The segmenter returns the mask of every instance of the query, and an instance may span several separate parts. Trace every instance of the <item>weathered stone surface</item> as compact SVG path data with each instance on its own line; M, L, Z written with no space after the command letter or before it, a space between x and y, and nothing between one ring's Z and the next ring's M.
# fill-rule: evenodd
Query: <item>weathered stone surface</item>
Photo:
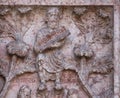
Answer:
M119 9L119 0L59 0L61 1L55 0L15 0L1 0L0 3L0 53L0 98L119 98L120 96L120 85L119 66L120 62L119 58L119 36ZM84 6L86 5L97 5L95 6ZM7 6L9 5L16 5L14 6ZM103 6L96 6L98 5L105 5ZM50 5L48 6L42 6L44 5Z
M1 0L0 3L2 5L22 5L20 4L25 5L111 5L115 4L117 0Z

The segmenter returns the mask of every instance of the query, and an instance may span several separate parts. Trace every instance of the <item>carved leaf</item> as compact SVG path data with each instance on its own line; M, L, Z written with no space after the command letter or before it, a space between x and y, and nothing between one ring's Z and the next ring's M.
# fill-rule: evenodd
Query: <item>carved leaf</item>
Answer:
M91 69L90 73L94 73L105 74L110 73L113 69L113 64L112 57L103 57L99 59L93 64L93 65Z

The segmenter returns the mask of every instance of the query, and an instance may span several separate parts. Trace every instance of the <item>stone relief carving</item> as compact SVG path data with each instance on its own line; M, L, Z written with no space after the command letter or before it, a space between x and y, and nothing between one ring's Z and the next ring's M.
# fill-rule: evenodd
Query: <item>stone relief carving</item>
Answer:
M53 87L57 90L61 90L62 88L61 81L60 83L61 73L64 69L64 64L63 66L64 60L64 56L60 51L60 47L61 49L65 42L65 38L70 34L68 30L67 30L63 27L59 26L60 13L60 9L56 7L52 7L48 9L46 14L47 26L41 29L37 34L35 43L34 48L34 49L38 56L37 57L37 63L36 67L38 70L38 75L40 79L40 83L39 90L45 90L46 88L46 82L50 80L54 80L55 82L55 87Z
M98 98L108 98L108 97L112 98L113 93L112 88L111 90L113 84L109 84L110 87L107 88L110 90L105 90L101 91L99 88L98 92L97 92L97 88L92 89L92 85L96 84L95 83L95 82L91 84L94 80L91 78L91 80L90 77L93 75L96 75L94 79L95 79L97 85L97 82L102 82L102 80L104 76L109 77L108 79L109 79L113 71L113 63L112 58L113 60L112 52L112 48L109 47L112 47L112 39L113 33L111 28L112 26L111 19L113 18L110 16L110 12L111 13L109 9L105 10L98 8L96 11L91 8L87 7L86 8L82 7L84 8L75 8L74 11L76 15L75 16L76 25L77 25L81 32L81 36L83 40L80 45L76 46L75 47L73 51L75 55L75 56L80 58L80 67L82 67L78 71L79 76L85 88L87 89L91 96L93 98L93 97ZM90 84L88 83L89 79L90 79ZM99 48L94 48L94 46L95 46ZM98 93L99 92L103 93L102 94ZM102 52L102 54L98 53L101 52ZM100 45L101 47L100 49L99 47ZM88 59L90 58L91 60ZM111 80L112 82L112 77ZM91 9L91 13L90 11ZM103 89L105 89L104 87ZM95 61L92 61L93 60Z
M84 98L113 98L113 53L112 42L113 38L112 13L112 7L73 7L69 8L65 7L63 11L61 7L47 7L43 8L27 6L20 6L13 9L12 7L2 6L0 13L0 46L2 42L1 40L6 39L10 40L5 45L7 61L5 61L0 58L0 98L5 98L6 95L11 84L13 79L21 75L28 73L32 73L38 75L38 81L35 93L37 98L82 98L84 94ZM31 91L30 87L26 86L22 86L19 90L17 98L32 98ZM26 40L25 40L24 36L30 36L34 32L34 38L30 38L35 42L32 44ZM3 65L9 65L8 71L3 71L2 68ZM34 30L30 30L32 27L32 25ZM25 34L29 31L30 34ZM66 21L65 22L61 22L61 20ZM71 25L72 23L72 27L69 27ZM68 28L66 25L69 25ZM65 23L67 21L70 22ZM39 31L36 30L40 29Z
M82 69L78 70L77 71L79 75L79 77L81 81L85 87L85 89L87 89L91 96L92 98L93 95L90 88L89 87L86 82L88 81L89 70L87 66L86 68L87 65L86 64L87 60L93 56L93 51L88 47L90 46L86 45L86 42L85 44L78 47L78 46L74 48L73 53L74 51L75 56L79 57L80 59L80 64L81 68Z
M22 59L23 57L23 59L27 56L31 57L29 56L31 55L27 55L31 52L29 52L30 48L28 44L26 44L23 40L24 34L26 33L26 29L23 33L21 30L23 29L18 30L17 25L16 23L14 25L7 20L5 16L2 15L0 20L1 24L0 25L0 29L1 33L2 33L0 37L3 38L7 37L11 37L15 40L10 42L6 45L6 50L9 55L11 58L9 67L10 65L9 71L5 78L5 84L3 89L0 95L1 98L4 98L11 81L12 81L12 79L18 75L22 74L26 72L32 72L36 71L32 69L33 68L27 67L25 69L25 67L18 69L15 70L17 63L18 59ZM27 65L31 63L34 63L34 61L32 60L28 62L26 59L25 65ZM13 19L17 17L15 17L13 18L12 16L13 22L16 22L15 19ZM5 12L4 14L6 14Z
M31 88L30 90L29 86L23 85L20 89L18 95L18 97L16 98L31 98Z

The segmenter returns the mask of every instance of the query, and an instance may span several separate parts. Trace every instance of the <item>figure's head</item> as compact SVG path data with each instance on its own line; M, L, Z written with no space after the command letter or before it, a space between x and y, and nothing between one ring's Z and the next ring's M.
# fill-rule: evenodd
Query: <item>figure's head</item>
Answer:
M21 87L18 94L18 98L31 98L31 89L27 86L25 85Z
M47 24L49 28L54 29L58 27L59 25L60 15L60 11L58 7L52 7L48 8L46 15L47 17Z

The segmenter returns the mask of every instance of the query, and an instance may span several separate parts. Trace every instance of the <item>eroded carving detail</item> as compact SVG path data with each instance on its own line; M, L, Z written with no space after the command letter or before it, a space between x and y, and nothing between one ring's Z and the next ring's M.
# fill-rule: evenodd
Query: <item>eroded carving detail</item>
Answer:
M60 11L59 8L55 7L52 7L48 9L47 14L47 27L43 28L37 33L36 40L34 48L35 52L38 53L37 62L37 66L35 66L39 69L38 71L38 75L40 79L40 83L39 90L45 90L46 88L46 82L50 80L54 80L55 82L55 86L54 88L58 90L62 89L62 86L60 82L61 74L61 73L64 68L64 64L63 66L64 60L64 55L60 52L60 48L64 45L65 41L65 38L69 35L69 31L67 31L64 27L60 27L59 25L60 13L59 15Z
M8 74L5 78L5 84L3 89L0 95L1 98L4 98L8 88L12 79L18 75L22 74L26 72L33 72L36 70L34 70L30 67L25 67L18 69L15 70L15 68L17 64L18 59L26 59L27 55L29 58L30 54L29 56L30 50L29 52L30 48L29 45L24 42L23 39L24 35L27 31L26 30L23 32L21 31L22 29L19 31L16 23L13 26L13 24L9 22L10 21L6 19L6 16L1 16L0 23L1 21L0 26L1 35L0 37L4 38L7 37L11 37L15 40L10 42L6 45L7 52L9 55L10 57L11 55L11 60L9 64L10 64L10 68ZM27 62L23 62L27 64L26 65L30 64L31 62L34 63L33 59L32 61ZM13 22L17 22L16 21L15 18L18 16L16 15L17 16L13 18L12 16ZM28 27L27 30L29 29Z
M29 12L33 9L30 7L19 7L18 10L21 14L24 14Z
M12 7L2 6L0 13L0 45L3 47L1 44L3 39L8 39L8 42L4 43L6 51L5 50L7 56L5 59L9 60L4 62L4 57L2 60L0 57L0 98L5 98L8 91L9 86L14 85L15 89L16 88L12 81L16 76L21 75L28 72L32 73L37 72L38 76L38 81L33 79L32 82L36 83L35 88L36 97L39 98L82 98L84 95L84 98L113 98L113 52L112 43L113 37L112 14L112 7L80 7L70 8L64 7L66 13L61 13L61 9L58 7L48 7L47 13L45 12L47 7L43 7L19 6ZM31 89L27 86L22 86L18 93L18 98L31 98ZM3 70L4 65L8 65L10 69L8 72ZM44 25L43 18L44 13L46 15L45 20L46 26L42 28ZM35 38L35 34L40 27L41 29L37 33ZM30 38L33 33L34 38ZM60 21L61 17L63 19ZM69 30L71 33L70 35ZM28 46L27 41L29 44ZM26 82L25 80L22 81Z
M29 86L23 85L20 89L18 93L18 97L16 98L31 98L31 88L30 90Z
M2 16L7 14L10 10L10 8L5 6L1 6L0 9L0 15L2 15Z
M75 47L73 51L74 51L75 56L80 57L80 64L81 68L82 69L78 70L77 71L79 75L79 77L81 81L85 87L86 91L87 89L89 94L90 92L91 97L93 95L90 88L89 87L86 82L88 81L89 71L88 67L85 67L88 65L86 63L87 59L91 58L93 56L93 52L88 45L84 44L83 45Z
M79 76L80 79L83 84L84 88L89 92L91 98L108 98L108 96L111 98L112 98L113 94L113 90L111 88L113 87L112 74L113 70L113 66L112 45L112 41L113 33L111 28L112 26L112 17L111 15L112 11L110 8L106 9L99 9L99 6L95 11L93 7L86 7L86 9L84 8L80 9L80 13L78 13L79 9L78 7L76 11L76 7L74 10L75 14L75 19L76 25L80 30L80 38L83 39L77 47L76 45L73 51L76 57L79 57L80 61L80 70L78 70ZM105 86L106 87L102 87L100 88L96 86L101 84ZM105 81L109 81L108 85ZM86 13L83 12L85 11ZM106 75L106 80L105 78ZM106 83L106 85L104 84ZM109 84L109 88L108 86Z

